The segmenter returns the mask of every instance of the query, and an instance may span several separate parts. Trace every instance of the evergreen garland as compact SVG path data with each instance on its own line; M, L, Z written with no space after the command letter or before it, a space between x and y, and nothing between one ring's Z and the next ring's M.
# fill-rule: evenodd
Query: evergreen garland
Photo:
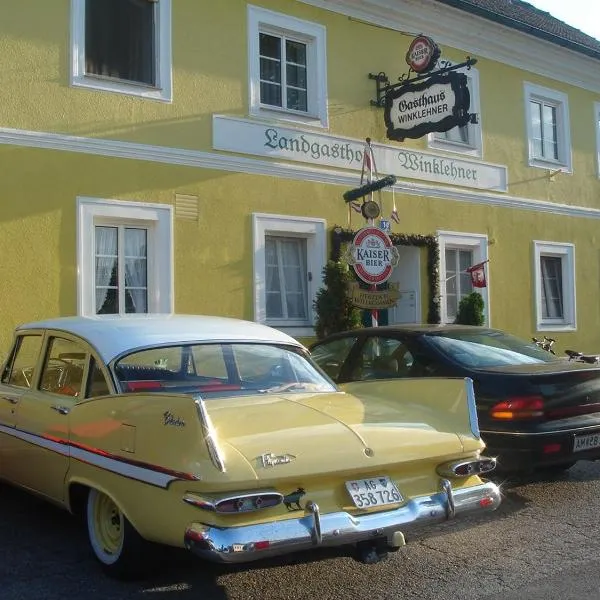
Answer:
M440 254L438 241L436 236L428 235L397 233L388 233L393 245L401 245L423 247L427 247L427 269L429 289L428 315L427 322L431 324L437 324L441 322L440 307L440 289L439 266ZM352 242L357 232L334 225L332 232L331 259L339 262L342 252L342 244Z

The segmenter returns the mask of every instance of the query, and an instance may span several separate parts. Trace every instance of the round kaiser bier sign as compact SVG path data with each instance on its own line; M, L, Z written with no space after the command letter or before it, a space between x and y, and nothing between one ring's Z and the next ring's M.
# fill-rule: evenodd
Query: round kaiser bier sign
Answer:
M397 263L398 253L391 240L385 232L375 227L364 227L357 232L354 238L350 249L351 257L351 262L359 278L366 283L375 285L383 283L391 276L394 267Z

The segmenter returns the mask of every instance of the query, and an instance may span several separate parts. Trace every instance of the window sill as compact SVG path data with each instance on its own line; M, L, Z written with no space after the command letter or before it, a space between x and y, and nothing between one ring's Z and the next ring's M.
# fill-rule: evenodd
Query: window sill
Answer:
M271 122L277 121L291 124L314 127L324 129L328 128L327 116L323 117L309 114L305 115L289 112L282 109L280 110L270 108L254 107L250 112L250 116L256 118Z
M77 87L99 91L109 92L139 97L168 103L172 102L172 94L170 89L160 88L149 86L140 85L107 79L84 76L74 76L71 81L72 87Z
M535 158L530 157L528 163L529 167L538 168L554 171L559 171L566 174L572 174L572 170L571 166L561 162L557 162Z
M313 337L315 334L314 328L311 326L287 326L277 325L271 324L267 322L266 324L271 327L280 331L296 339L303 337Z
M538 323L536 329L537 332L545 332L556 331L560 332L573 331L577 330L576 326L570 323Z
M439 150L472 157L482 158L482 149L474 146L436 139L428 142L428 148L434 150Z

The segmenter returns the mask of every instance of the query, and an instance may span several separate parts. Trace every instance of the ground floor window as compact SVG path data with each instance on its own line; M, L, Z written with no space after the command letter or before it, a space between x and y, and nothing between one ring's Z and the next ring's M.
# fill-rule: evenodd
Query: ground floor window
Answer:
M458 313L458 309L461 299L474 291L470 274L466 269L476 264L487 260L487 236L478 234L438 231L438 238L440 246L440 285L441 297L439 298L441 319L443 323L453 323ZM489 298L487 287L477 289L484 299L484 309L485 321L489 326Z
M96 313L100 314L139 313L148 313L148 242L149 232L148 228L118 226L95 225L95 269Z
M293 335L313 335L314 316L312 304L318 290L322 285L322 273L326 260L326 224L324 220L280 215L253 214L254 285L255 295L254 302L255 320L278 328L289 329Z
M79 314L121 314L159 312L173 312L173 270L172 211L170 206L111 200L80 198L78 202L78 305Z
M576 327L575 302L574 245L568 244L534 241L537 327L539 330L558 329L571 329Z

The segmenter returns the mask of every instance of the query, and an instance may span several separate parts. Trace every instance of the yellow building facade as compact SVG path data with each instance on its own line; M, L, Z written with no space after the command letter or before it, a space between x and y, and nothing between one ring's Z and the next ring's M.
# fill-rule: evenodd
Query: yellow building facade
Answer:
M0 222L0 310L3 316L0 346L6 352L14 324L52 316L122 312L169 312L226 315L268 323L304 340L314 335L313 299L321 285L322 270L334 246L334 228L357 231L366 221L343 201L343 192L359 186L365 139L371 138L379 175L394 174L398 181L381 193L382 217L388 220L395 205L400 223L391 221L391 232L399 241L400 262L391 279L401 291L400 301L386 314L386 322L453 321L460 298L472 290L466 267L487 260L484 297L487 323L526 337L548 335L565 347L600 351L599 170L600 52L591 39L584 53L555 39L543 39L435 0L279 0L208 2L193 0L36 0L1 4L0 73L4 95L0 128L3 218ZM477 123L401 142L388 140L372 74L385 73L393 83L409 69L403 57L416 33L430 35L442 48L442 58L460 64L468 55L478 60L466 73Z

